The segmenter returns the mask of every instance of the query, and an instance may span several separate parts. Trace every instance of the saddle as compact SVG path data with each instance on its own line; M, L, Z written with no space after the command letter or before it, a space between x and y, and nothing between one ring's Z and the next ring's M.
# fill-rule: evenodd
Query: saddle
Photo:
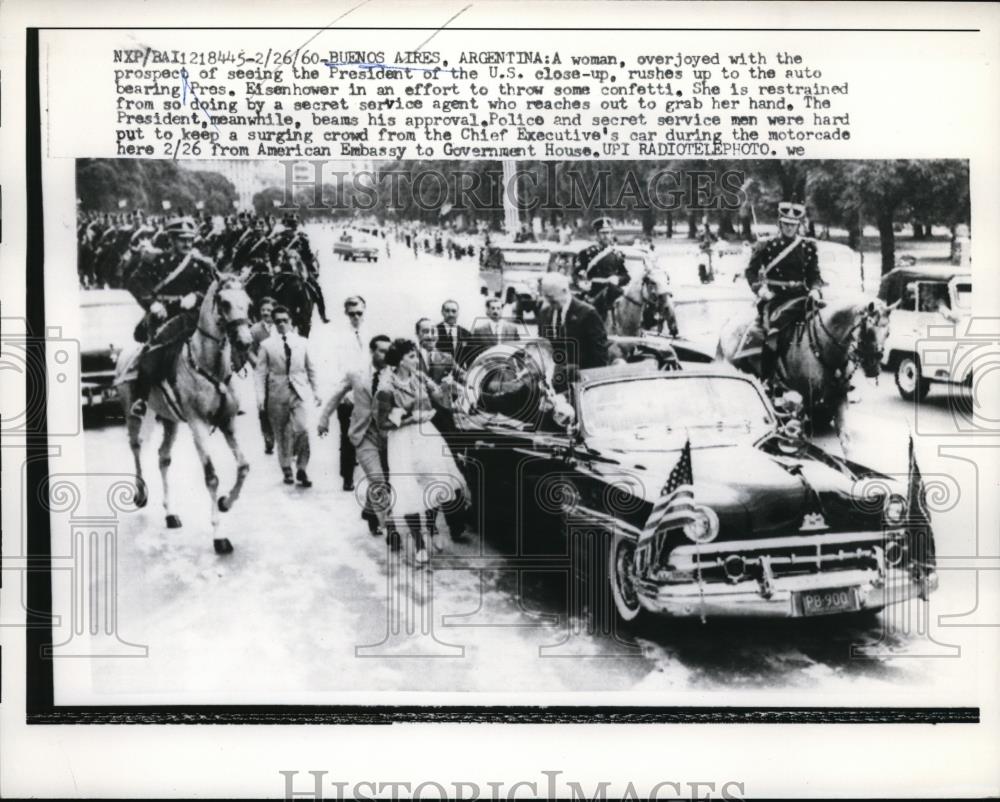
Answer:
M734 363L744 364L759 357L765 343L778 354L780 362L792 341L801 337L811 316L818 313L818 308L809 302L808 296L799 296L772 304L763 314L767 327L766 332L756 320L746 326L733 356Z

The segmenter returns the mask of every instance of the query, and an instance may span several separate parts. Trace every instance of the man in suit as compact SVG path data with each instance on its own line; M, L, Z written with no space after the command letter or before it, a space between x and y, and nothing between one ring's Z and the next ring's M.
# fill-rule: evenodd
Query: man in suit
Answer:
M449 299L444 302L441 309L443 319L437 326L437 349L442 352L451 356L457 364L464 367L468 361L468 357L471 353L470 343L472 336L471 332L457 323L459 312L459 306L456 301Z
M553 272L544 275L541 282L541 293L547 305L542 313L539 328L540 335L549 339L557 356L553 390L563 392L581 369L606 366L608 361L608 342L604 322L593 306L574 298L570 290L568 278L562 274Z
M250 349L250 361L255 367L257 362L261 343L270 337L274 330L274 326L272 317L275 301L269 297L265 297L260 300L258 307L260 319L251 327L250 332L253 339ZM274 437L266 411L263 407L259 412L259 421L265 445L265 455L273 455L274 447ZM266 408L266 399L264 399L264 407ZM261 407L260 400L258 406Z
M368 339L365 325L366 301L361 295L347 297L344 302L344 313L348 323L336 342L337 367L339 373L344 374L355 370L364 371L368 362ZM342 399L336 413L340 426L340 472L343 483L343 490L349 492L354 490L353 478L356 461L355 450L348 435L352 410L353 398L349 391Z
M308 349L308 341L293 330L289 310L282 306L275 306L273 313L275 332L261 343L255 374L259 409L266 409L276 441L279 464L282 469L284 484L292 484L296 480L302 488L312 487L306 471L310 456L306 406L311 397L318 406L316 371ZM297 469L293 480L293 459Z
M375 399L379 381L385 366L385 357L391 341L387 335L377 335L369 341L370 361L366 369L351 369L346 372L323 409L318 428L319 437L324 437L329 431L330 418L349 392L354 400L349 421L348 436L355 450L357 461L368 480L365 504L362 516L368 523L370 532L377 536L386 525L388 510L385 502L388 498L386 483L388 475L386 456L386 434L378 428L375 412Z
M502 304L500 299L493 297L488 297L485 304L487 320L473 328L472 339L474 343L474 352L473 357L493 346L507 342L519 341L520 337L518 327L512 323L502 319Z

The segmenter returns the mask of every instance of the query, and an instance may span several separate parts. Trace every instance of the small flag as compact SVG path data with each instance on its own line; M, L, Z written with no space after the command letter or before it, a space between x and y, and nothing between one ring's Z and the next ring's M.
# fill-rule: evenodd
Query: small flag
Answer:
M171 201L167 200L163 200L161 204L163 210L170 210L171 208Z
M652 511L639 538L640 545L652 539L659 529L674 529L693 520L694 502L690 439L688 439L675 466L669 475L660 495L654 503Z
M118 208L121 209L125 208L127 205L127 200L125 199L119 199L118 202Z
M921 474L916 459L914 442L912 433L909 440L908 481L906 523L910 548L911 566L916 568L921 576L935 565L935 547L929 514L926 505L926 496Z
M272 202L273 207L276 208L280 207L281 203L282 202L277 199L273 199Z
M445 202L440 208L440 215L443 216L447 215L453 208L452 204Z
M204 201L200 200L198 202L197 200L195 206L197 210L203 210L205 206Z
M232 205L234 209L238 209L239 207L239 201L235 199L232 201Z

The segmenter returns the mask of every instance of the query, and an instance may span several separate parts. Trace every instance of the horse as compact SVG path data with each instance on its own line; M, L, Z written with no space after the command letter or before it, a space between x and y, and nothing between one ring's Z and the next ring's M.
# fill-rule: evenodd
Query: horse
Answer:
M780 382L801 395L804 409L812 423L832 422L845 456L851 446L845 418L851 376L860 365L866 378L879 377L885 340L888 332L889 308L880 300L854 300L821 305L805 300L805 314L801 321L790 325L779 335L777 373ZM743 371L759 375L760 333L753 319L733 318L722 325L716 353L717 358L727 361Z
M180 528L182 520L172 511L168 474L172 450L180 421L188 424L203 468L204 480L211 499L211 520L214 551L221 556L234 550L229 538L218 538L219 512L227 512L239 497L250 466L239 446L234 433L234 419L238 412L238 402L229 384L232 374L243 367L252 341L248 316L250 301L239 278L227 274L219 277L211 284L200 307L197 329L185 342L173 360L171 371L174 380L152 388L148 406L163 426L163 437L159 450L159 466L163 484L163 504L168 528ZM142 420L130 414L132 399L131 387L126 377L133 360L132 355L123 353L118 360L115 383L119 385L122 404L126 414L129 444L133 455L137 480L136 506L144 507L149 499L140 461ZM237 461L236 481L226 495L217 496L219 480L207 449L211 427L218 427Z
M658 267L648 269L632 278L624 290L623 295L616 299L612 307L612 333L624 336L637 336L644 329L656 330L657 335L661 333L665 322L669 323L673 317L673 309L670 299L669 277L663 269Z

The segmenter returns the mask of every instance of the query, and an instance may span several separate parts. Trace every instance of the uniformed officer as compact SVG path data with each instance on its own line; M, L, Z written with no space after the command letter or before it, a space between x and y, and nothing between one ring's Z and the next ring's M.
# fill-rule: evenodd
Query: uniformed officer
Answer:
M282 218L283 228L272 236L270 250L272 264L280 267L290 262L289 253L295 251L308 273L303 277L323 322L328 324L329 320L326 315L325 299L319 283L318 270L307 234L298 229L298 218L290 212Z
M586 293L588 299L604 320L615 300L623 294L623 289L629 282L630 276L625 265L624 254L614 246L612 222L609 217L601 217L594 221L592 227L598 241L580 253L578 257L577 275L591 283Z
M129 414L139 417L145 416L148 393L154 384L166 378L164 374L177 350L196 329L202 300L215 276L214 263L191 246L197 233L193 221L184 216L170 220L165 227L168 243L164 251L149 249L129 275L126 286L147 313L136 327L134 334L136 340L145 343L139 354L137 375L133 390L135 398Z
M805 216L805 206L796 202L781 202L778 211L780 236L762 242L756 246L745 274L751 287L757 295L758 325L763 336L761 356L761 379L773 389L778 356L777 351L779 333L785 328L801 318L802 309L799 300L807 296L819 301L823 281L820 273L815 242L800 236L800 229Z

